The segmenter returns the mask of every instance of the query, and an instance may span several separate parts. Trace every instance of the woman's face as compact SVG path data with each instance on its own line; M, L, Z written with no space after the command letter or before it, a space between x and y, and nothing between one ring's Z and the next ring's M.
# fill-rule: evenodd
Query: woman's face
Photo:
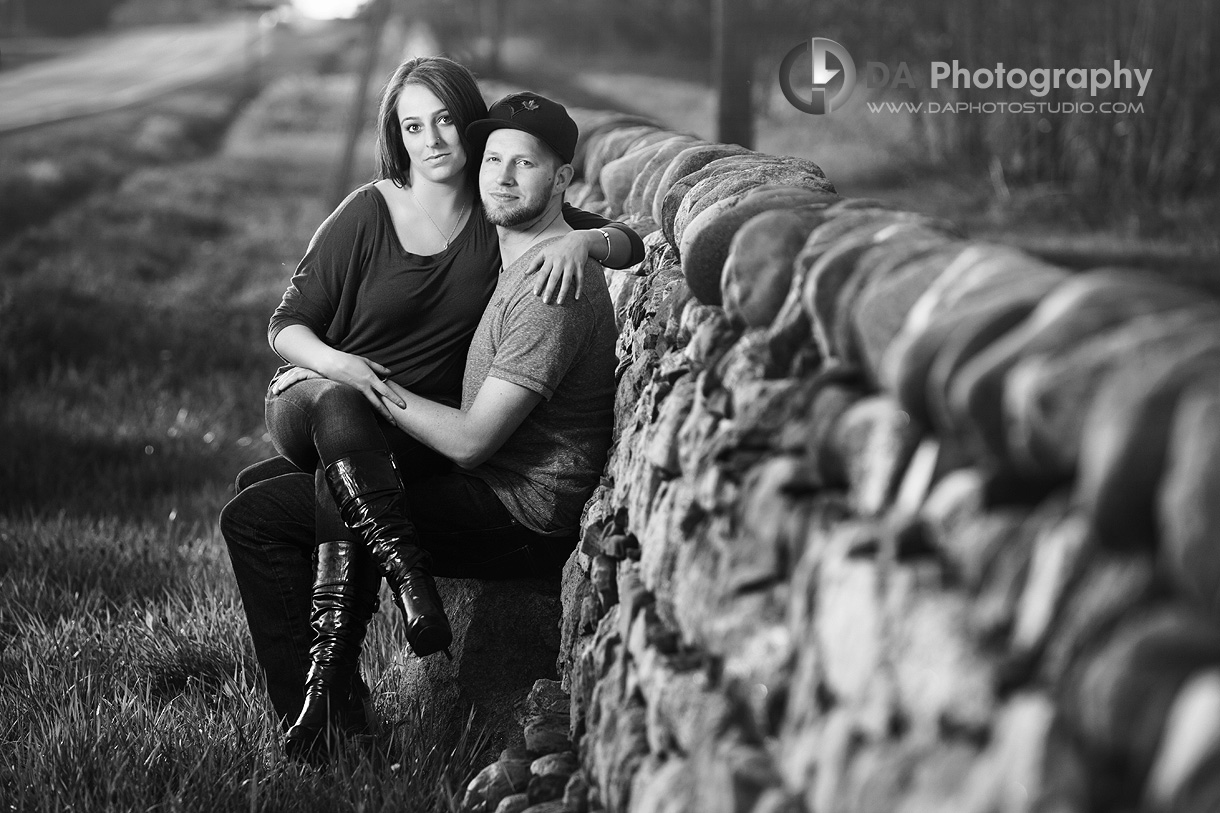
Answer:
M397 115L402 140L410 161L410 176L412 183L417 179L422 178L436 182L442 182L461 179L467 163L467 156L462 146L456 122L444 105L428 88L417 84L405 84L401 92L397 106Z

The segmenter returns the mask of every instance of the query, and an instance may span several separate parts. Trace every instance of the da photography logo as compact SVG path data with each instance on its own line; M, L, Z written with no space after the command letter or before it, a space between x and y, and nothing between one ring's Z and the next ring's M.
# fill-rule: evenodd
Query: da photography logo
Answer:
M856 84L856 69L854 61L846 48L837 42L826 38L815 37L795 47L784 57L779 70L780 86L786 99L797 109L807 113L821 115L830 113L842 107L850 97ZM812 96L808 98L793 85L792 71L807 53L810 57L812 68ZM832 57L840 67L832 68L830 63ZM838 84L838 90L832 94L832 88Z

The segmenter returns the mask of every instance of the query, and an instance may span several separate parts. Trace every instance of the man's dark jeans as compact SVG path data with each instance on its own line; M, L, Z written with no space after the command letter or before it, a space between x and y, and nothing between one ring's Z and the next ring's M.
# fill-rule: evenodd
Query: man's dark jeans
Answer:
M269 695L276 714L289 725L301 710L312 636L310 617L315 539L315 472L301 470L284 458L273 458L246 469L237 477L237 495L224 507L219 521L229 552L258 659L265 674ZM404 479L409 517L418 530L420 546L432 553L433 574L444 577L492 579L555 577L574 546L575 538L542 537L516 521L485 482L464 471L453 469L444 474ZM373 575L368 588L376 592L378 580Z

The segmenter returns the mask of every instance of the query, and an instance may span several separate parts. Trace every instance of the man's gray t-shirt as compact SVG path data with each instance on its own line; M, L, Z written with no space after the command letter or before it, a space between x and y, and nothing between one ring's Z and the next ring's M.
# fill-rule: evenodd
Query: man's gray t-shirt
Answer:
M525 274L530 262L547 240L535 245L500 274L495 292L476 330L468 354L463 387L462 409L469 409L485 379L490 376L522 386L544 397L503 446L471 473L487 482L514 517L529 529L549 536L575 533L583 506L600 478L610 443L613 419L616 330L612 306L601 267L591 261L585 265L582 299L562 305L546 305L533 291L535 276Z

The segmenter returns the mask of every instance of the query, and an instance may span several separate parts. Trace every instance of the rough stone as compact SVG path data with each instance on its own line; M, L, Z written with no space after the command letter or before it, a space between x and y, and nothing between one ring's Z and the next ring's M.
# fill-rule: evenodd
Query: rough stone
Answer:
M859 328L870 333L874 326L856 320L857 304L871 282L887 279L902 264L942 249L950 240L945 235L917 224L900 222L887 225L877 230L867 229L859 236L865 246L838 284L814 301L821 306L815 315L820 326L817 335L823 336L828 348L828 353L852 365L862 366L871 358L865 353Z
M1089 810L1089 792L1085 763L1061 728L1053 703L1043 695L1016 696L999 715L990 746L966 780L958 797L948 809L977 813L1000 810Z
M552 715L567 716L570 702L568 693L563 689L560 681L545 679L538 679L533 685L527 697L525 707L527 715L533 716L540 715Z
M488 726L495 745L521 745L521 732L518 715L531 686L539 678L553 675L559 644L560 597L558 581L495 581L437 578L438 585L453 631L452 662L439 655L419 659L404 648L403 659L388 668L380 681L391 701L389 714L396 714L394 703L418 703L422 708L459 710L474 707L477 719ZM460 724L465 712L457 711L438 718L438 726ZM436 731L428 735L442 739L444 732Z
M887 574L885 597L887 621L886 656L893 664L903 714L910 727L910 735L920 741L934 740L942 728L960 732L986 733L997 701L993 692L996 684L994 661L985 658L969 637L971 605L967 597L941 588L942 574L934 562L895 568Z
M657 145L674 137L673 132L658 130L635 139L620 156L609 161L603 166L599 175L600 185L613 214L618 217L624 212L626 200L640 171L654 153Z
M725 563L730 589L747 590L787 577L803 545L812 504L809 498L819 484L816 473L808 462L799 458L786 456L771 458L752 469L746 476L742 484L738 522L742 530L742 543L731 548Z
M739 336L738 332L731 326L721 309L715 308L713 317L704 321L691 331L691 338L683 352L693 365L693 369L700 371L704 369L714 367L733 345Z
M1002 412L1003 392L1007 374L1021 358L1056 352L1132 318L1189 304L1196 296L1192 291L1126 271L1100 270L1069 278L1046 295L1023 324L979 353L964 366L953 385L948 397L950 411L954 413L956 423L973 428L974 452L1007 458L1007 450Z
M927 244L919 243L913 256L906 254L887 258L885 273L872 273L858 298L851 316L851 323L858 338L864 367L875 376L885 352L901 329L910 310L918 299L962 250L964 246L959 242L945 242L928 248Z
M1084 517L1078 512L1064 510L1061 517L1055 517L1061 510L1049 499L1042 508L1050 515L1035 535L1029 573L1014 623L1011 647L1015 652L1032 653L1039 651L1051 633L1070 586L1077 581L1094 551L1095 540L1090 537Z
M538 754L544 755L571 750L572 746L568 731L569 725L567 717L538 716L532 719L526 726L524 732L526 747L531 751Z
M652 203L662 176L672 160L683 150L701 143L698 139L687 135L676 135L655 144L647 161L640 169L634 180L624 203L624 211L630 216L644 219L655 229L657 225L652 219Z
M681 472L678 448L678 438L679 432L689 413L695 399L695 379L688 375L676 382L671 392L662 404L657 420L652 423L645 450L645 454L650 463L665 474L676 475Z
M503 800L510 795L524 792L530 779L529 762L525 760L500 760L486 767L475 776L468 785L462 801L462 809L464 813L495 813Z
M686 760L678 757L671 757L658 764L647 764L641 768L635 782L632 796L634 813L701 813L694 798L696 778ZM651 757L648 763L655 763Z
M590 789L584 771L577 771L570 776L564 792L563 803L570 813L586 813L589 807L589 794Z
M1185 392L1174 415L1166 454L1165 475L1159 489L1157 512L1161 555L1174 581L1203 608L1214 616L1220 616L1220 556L1214 543L1220 536L1220 502L1215 497L1220 491L1220 463L1214 451L1220 447L1220 389L1215 382L1201 382Z
M554 800L531 805L525 809L522 813L570 813L562 800Z
M585 749L583 738L587 731L589 715L598 713L593 704L593 696L600 681L613 667L622 644L618 621L619 607L617 604L598 625L592 638L579 646L572 659L573 666L568 683L571 689L571 701L569 727L573 741L581 743L582 753Z
M750 150L736 145L711 143L697 144L682 150L672 159L657 183L652 202L652 214L654 223L661 224L663 220L663 204L672 186L678 181L702 169L709 163L719 158L732 155L752 154Z
M530 780L527 789L527 798L530 804L534 805L546 802L561 800L567 784L567 776L555 774L539 774L535 773Z
M650 590L663 597L671 596L679 549L685 537L687 520L696 512L691 488L682 481L672 481L663 484L658 492L655 508L642 533L642 545L640 561L640 574L645 586Z
M860 527L848 527L836 534L828 544L820 568L813 615L815 639L827 689L847 707L862 702L883 661L884 625L882 578L877 562L864 556L853 556L852 552L870 539Z
M707 168L709 175L693 185L683 198L674 216L672 231L676 246L684 245L684 234L692 222L705 210L727 199L752 190L803 188L828 191L832 194L822 200L827 203L838 199L833 194L833 187L816 165L799 159L787 157L764 160L737 157L724 160L724 166L714 163Z
M1218 753L1220 748L1220 669L1209 669L1190 678L1179 692L1170 711L1145 790L1145 799L1151 809L1163 810L1180 809L1173 806L1175 800L1183 795L1192 779L1208 767L1208 759Z
M718 736L728 728L733 716L733 709L727 698L717 688L700 665L652 652L644 652L639 659L639 686L646 700L648 745L652 754L689 754L703 743Z
M687 224L682 224L678 245L684 276L695 296L704 304L722 305L722 275L734 237L743 225L757 215L770 210L797 209L805 215L819 214L834 197L833 193L820 191L810 176L802 187L795 184L795 176L793 185L755 188L758 184L748 184L744 192L718 200L704 209ZM761 166L742 171L769 179L779 177L774 170L768 176Z
M1064 707L1085 741L1102 754L1126 760L1133 777L1140 777L1150 766L1174 700L1186 680L1196 671L1220 664L1220 635L1212 623L1178 606L1163 606L1124 619L1099 653L1087 658L1068 684Z
M732 237L721 275L721 297L730 320L740 322L749 327L766 327L771 324L786 298L793 278L793 264L813 228L825 219L825 208L767 210L746 220Z
M918 342L931 343L935 348L941 335L937 330L943 316L956 308L968 311L971 307L1004 298L1010 289L1022 291L1033 285L1046 284L1043 294L1064 278L1064 272L1041 263L1015 249L984 245L969 245L956 255L948 265L925 289L911 307L902 328L892 341L882 359L878 372L879 379L889 390L897 392L905 370L912 362L908 357L923 358L928 351L916 352L912 345Z
M1152 546L1156 538L1155 497L1162 477L1173 414L1184 389L1195 381L1220 381L1220 327L1195 337L1161 356L1139 357L1124 363L1100 388L1084 425L1076 497L1086 510L1092 532L1106 545L1122 548Z
M590 138L585 149L585 161L582 168L584 177L591 182L599 183L605 165L621 156L642 137L656 134L662 131L654 124L640 124L635 126L616 128L599 134L597 138Z
M661 218L658 222L667 240L681 253L680 247L681 241L676 232L681 216L683 225L692 205L714 189L728 182L740 183L739 174L751 169L772 168L782 166L775 157L755 153L742 155L733 155L716 159L697 171L676 181L669 189L661 206ZM759 179L759 185L767 180Z
M1135 318L1097 333L1059 352L1039 354L1023 358L1009 371L1004 392L1004 412L1008 427L1007 437L1009 452L1022 471L1043 476L1065 477L1074 473L1079 459L1084 427L1093 400L1111 374L1123 364L1153 364L1184 347L1203 330L1215 331L1220 323L1214 302L1193 307Z
M951 319L947 314L942 323L945 334L928 367L923 389L922 405L926 407L926 421L942 431L942 436L966 440L974 434L972 426L957 421L958 416L950 406L949 397L959 371L977 355L1021 325L1044 295L1041 286L1035 285L1028 290L955 314ZM970 416L960 416L967 421Z
M597 173L586 173L586 162L591 151L595 149L600 141L613 132L629 128L646 127L655 127L656 123L645 117L613 111L593 111L568 106L568 112L578 124L579 136L573 162L574 174L577 179L597 179Z
M521 813L530 806L529 796L525 793L517 793L504 797L495 809L495 813Z
M580 608L586 599L591 598L592 587L581 561L581 555L578 547L570 556L564 568L562 579L561 598L563 609L560 631L560 647L556 662L556 671L561 676L563 688L571 689L569 682L572 660L576 655L577 646L582 637L589 633L581 628L581 618L572 608Z
M544 776L555 775L564 777L565 781L579 769L579 761L575 752L557 752L540 757L532 762L530 767L531 773L537 776Z
M1071 594L1067 597L1039 664L1043 680L1049 685L1060 685L1082 656L1095 646L1120 619L1151 599L1157 589L1151 561L1147 557L1109 554L1100 551L1089 563L1087 568L1075 583Z
M920 430L893 400L885 397L874 397L861 400L848 407L836 423L823 452L830 457L832 469L842 471L854 506L864 516L876 515L890 504L902 474L919 441Z
M587 748L586 767L590 766L604 804L609 810L626 810L630 798L633 776L637 768L648 752L646 733L646 710L638 700L623 698L620 691L612 686L610 681L601 681L595 694L595 701L602 710L600 727L590 734L592 741Z
M915 418L925 422L934 417L930 392L942 393L948 377L967 360L1027 316L1040 299L1061 280L1064 272L1042 266L1021 255L999 256L990 260L976 263L959 275L951 275L952 267L939 277L912 309L903 329L889 345L877 376ZM940 284L950 275L959 284L955 286ZM926 322L921 322L923 307L930 299ZM955 266L970 252L968 248L954 262Z

